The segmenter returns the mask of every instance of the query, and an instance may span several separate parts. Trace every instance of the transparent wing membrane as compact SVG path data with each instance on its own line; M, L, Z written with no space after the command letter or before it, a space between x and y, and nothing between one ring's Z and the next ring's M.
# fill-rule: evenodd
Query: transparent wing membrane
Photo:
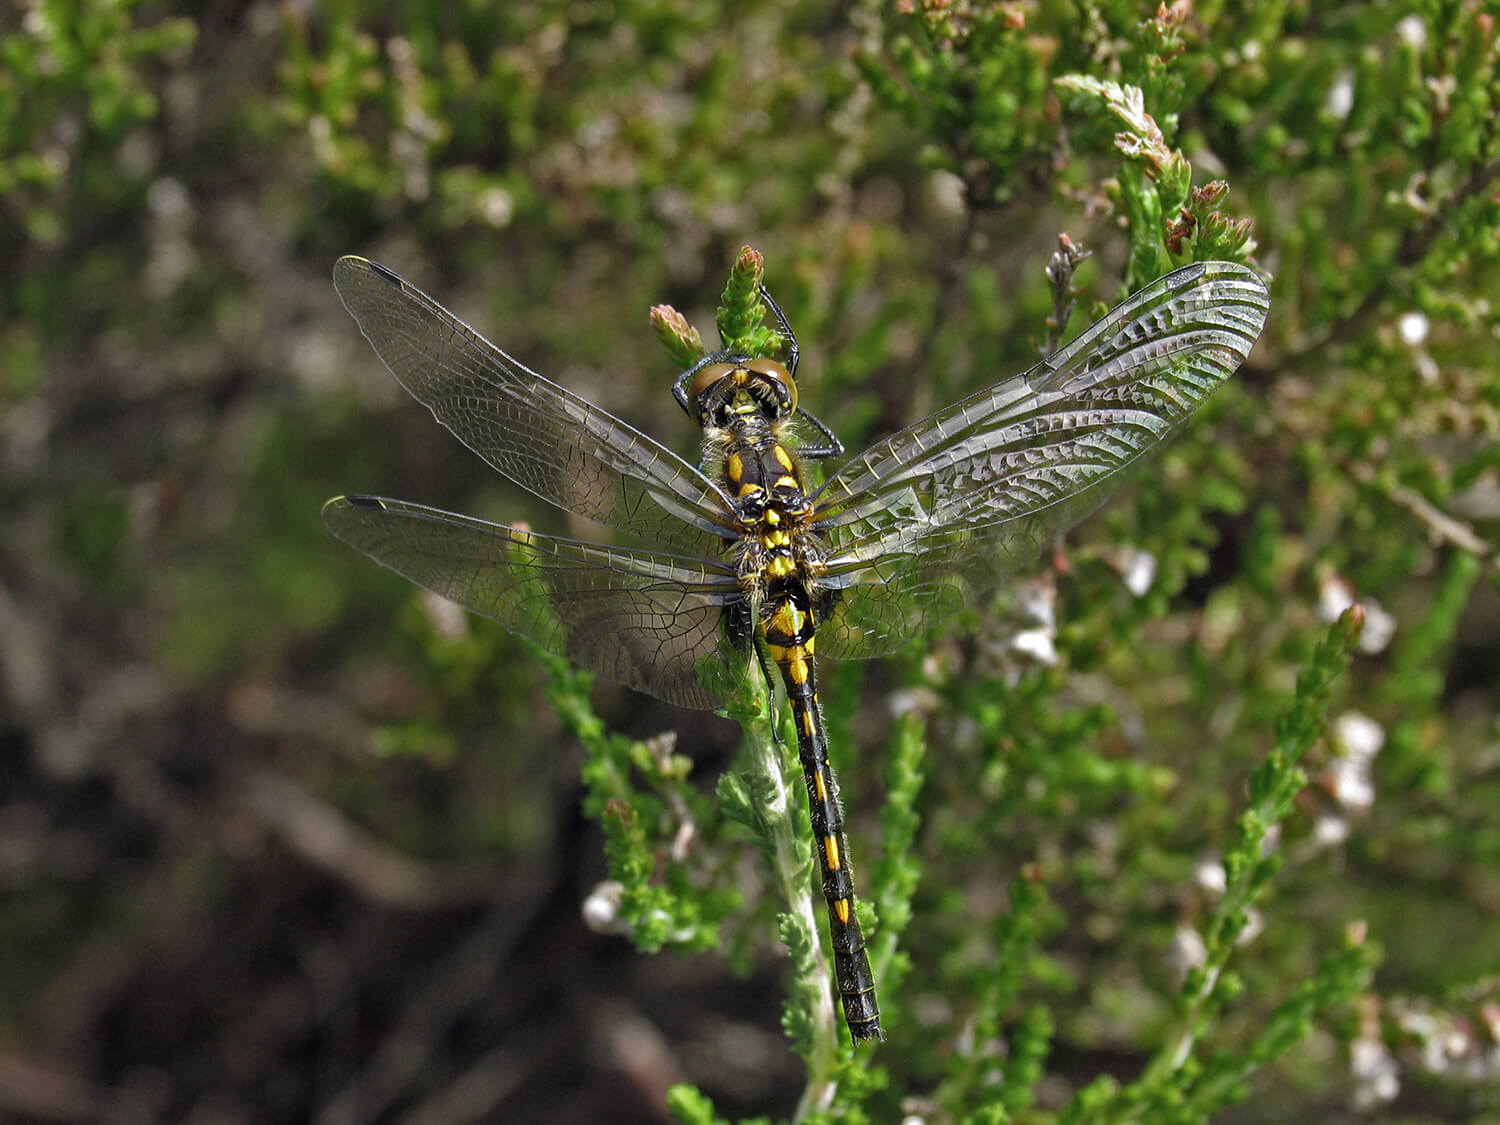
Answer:
M859 453L826 483L815 499L814 529L829 543L825 587L842 590L830 629L819 634L819 654L853 657L886 653L927 629L967 596L993 588L1033 560L1052 538L1095 510L1141 459L1168 438L1245 359L1263 327L1270 303L1266 287L1249 268L1229 263L1202 263L1175 271L1136 293L1065 347L1026 373L979 392Z
M330 500L323 510L325 524L339 538L418 585L481 614L596 673L679 706L706 710L716 705L723 692L743 678L749 650L737 651L722 628L726 606L740 598L734 570L718 563L545 536L397 500L356 495Z
M664 554L555 539L398 501L355 497L330 501L324 516L334 533L397 572L610 678L679 705L706 708L726 689L721 676L744 665L719 622L738 594L732 562L712 556L734 532L735 510L721 486L650 438L516 362L391 271L359 257L344 257L334 269L338 293L393 375L470 448L514 481L560 507L672 549ZM978 392L855 455L818 491L810 530L826 541L825 566L811 584L820 612L818 655L848 659L887 655L930 630L1034 560L1053 538L1095 510L1145 455L1162 444L1245 359L1262 328L1270 305L1267 290L1253 270L1213 261L1178 269L1139 291L1033 369Z
M681 458L642 433L512 359L419 290L385 268L360 257L346 256L335 264L334 284L343 302L394 377L468 447L511 480L558 507L652 542L696 552L704 551L713 538L733 534L723 523L728 503L718 486Z

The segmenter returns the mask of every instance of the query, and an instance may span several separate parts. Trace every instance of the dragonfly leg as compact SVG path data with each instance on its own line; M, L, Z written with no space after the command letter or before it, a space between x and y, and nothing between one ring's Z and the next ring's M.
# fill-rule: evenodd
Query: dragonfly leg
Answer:
M819 460L843 455L845 448L841 441L828 425L807 411L798 411L800 418L816 430L822 441L814 444L799 444L796 449L797 455L808 460Z
M778 322L780 331L787 343L787 369L790 375L795 377L800 355L800 348L796 337L783 311L763 284L760 288L760 295L772 311Z
M767 711L774 740L779 748L784 743L778 717L780 710L780 698L782 690L780 686L780 676L773 675L767 653L762 645L758 644L755 647L756 657L768 691Z

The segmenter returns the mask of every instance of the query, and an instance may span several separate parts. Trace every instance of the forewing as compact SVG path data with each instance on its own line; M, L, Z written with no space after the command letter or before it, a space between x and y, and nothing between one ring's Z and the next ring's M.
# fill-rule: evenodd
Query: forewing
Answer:
M1143 457L1169 437L1243 363L1264 325L1270 298L1260 277L1243 265L1210 261L1178 269L1140 290L1034 369L970 396L857 455L829 480L816 497L813 525L830 547L823 588L837 592L817 640L820 655L855 657L889 652L1031 561L1054 537L1096 509Z
M330 500L323 509L325 524L339 538L418 585L485 616L596 673L679 706L706 710L717 705L723 692L743 677L749 652L737 652L722 627L725 606L740 595L732 570L714 560L682 557L550 537L397 500L357 495Z
M728 502L719 488L688 463L646 435L512 359L426 295L384 267L358 256L345 256L335 264L334 284L343 302L394 377L468 447L511 480L560 508L648 540L697 553L725 532Z

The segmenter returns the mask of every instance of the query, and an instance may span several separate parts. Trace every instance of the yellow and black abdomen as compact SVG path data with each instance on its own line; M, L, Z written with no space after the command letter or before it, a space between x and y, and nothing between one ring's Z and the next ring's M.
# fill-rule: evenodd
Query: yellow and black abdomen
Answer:
M742 522L739 558L740 581L749 605L758 607L760 628L768 657L778 665L792 711L808 795L815 852L828 911L836 979L847 1024L854 1042L883 1039L873 977L855 907L855 896L836 783L828 758L828 745L817 695L814 663L816 616L809 589L809 563L820 551L806 525L809 504L800 467L776 437L775 429L748 415L720 433L726 489L736 502Z
M817 695L813 658L816 621L805 584L798 577L772 579L769 583L762 627L769 654L781 670L797 730L799 755L808 791L814 848L821 871L822 890L827 904L836 978L847 1025L855 1042L883 1039L873 977L855 907L854 889L836 783L827 752L828 745Z

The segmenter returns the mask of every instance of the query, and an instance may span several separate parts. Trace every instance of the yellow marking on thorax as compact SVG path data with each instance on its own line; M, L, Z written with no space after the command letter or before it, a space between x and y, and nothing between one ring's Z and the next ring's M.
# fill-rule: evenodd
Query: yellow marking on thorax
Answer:
M772 559L764 568L767 575L773 578L785 577L794 570L795 564L789 556L782 555Z
M741 481L744 475L744 464L742 456L738 453L732 453L727 461L726 469L729 480L737 484Z
M795 478L789 475L785 475L778 478L774 483L775 487L785 489L796 489L801 488Z
M774 457L786 472L791 473L794 469L794 463L789 453L780 444L776 444L773 448L772 452Z
M837 839L831 835L825 835L823 843L828 870L840 870L841 860Z
M744 498L763 492L762 486L753 482L745 482L740 485L737 493L739 497Z

